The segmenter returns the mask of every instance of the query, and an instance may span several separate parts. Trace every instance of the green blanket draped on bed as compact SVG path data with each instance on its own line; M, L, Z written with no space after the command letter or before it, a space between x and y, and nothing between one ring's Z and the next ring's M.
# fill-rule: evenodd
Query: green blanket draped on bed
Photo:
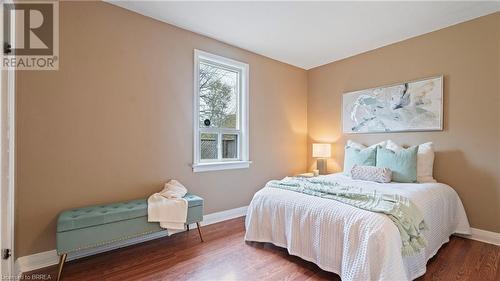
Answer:
M422 215L418 209L408 198L395 194L386 194L375 192L363 192L362 188L342 185L338 183L316 178L302 178L288 177L281 180L272 180L267 183L266 187L278 188L334 200L365 210L386 214L393 222L397 227L400 233L402 242L402 252L403 256L408 256L417 253L426 246L426 239L421 235L421 231L427 228Z

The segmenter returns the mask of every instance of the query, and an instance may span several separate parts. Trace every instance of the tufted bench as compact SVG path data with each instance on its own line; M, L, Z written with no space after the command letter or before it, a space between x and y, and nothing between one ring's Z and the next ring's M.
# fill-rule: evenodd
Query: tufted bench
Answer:
M82 250L101 246L132 238L166 230L161 228L157 222L148 222L147 217L147 201L145 198L126 202L92 206L64 211L58 216L56 237L57 243L57 252L60 257L58 279L59 280L62 274L63 267L68 253L76 252ZM203 198L189 193L184 198L188 201L187 226L187 230L189 230L189 224L196 222L201 241L203 242L199 223L203 218Z

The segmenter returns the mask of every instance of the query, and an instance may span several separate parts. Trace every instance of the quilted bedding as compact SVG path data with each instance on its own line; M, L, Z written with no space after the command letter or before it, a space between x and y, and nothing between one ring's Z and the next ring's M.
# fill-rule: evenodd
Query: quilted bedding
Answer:
M428 243L427 248L415 255L404 258L401 254L401 240L399 231L392 221L385 215L364 210L336 201L287 190L272 188L264 188L256 193L249 206L247 215L245 241L269 242L281 247L287 248L289 253L315 263L323 269L339 274L342 280L412 280L424 274L427 262L449 238L452 233L470 234L470 227L462 204L456 192L447 185L439 183L410 184L406 183L379 183L355 180L338 173L321 177L329 180L352 186L359 186L368 191L372 189L382 192L399 194L408 198L420 209L429 228L422 232Z

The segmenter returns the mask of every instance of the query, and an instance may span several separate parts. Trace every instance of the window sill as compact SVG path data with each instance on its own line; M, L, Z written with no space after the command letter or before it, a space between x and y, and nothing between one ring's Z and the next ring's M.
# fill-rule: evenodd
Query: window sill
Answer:
M200 163L194 164L192 165L193 171L194 172L219 171L217 170L239 169L248 168L252 162L250 161L228 161L226 162L220 162Z

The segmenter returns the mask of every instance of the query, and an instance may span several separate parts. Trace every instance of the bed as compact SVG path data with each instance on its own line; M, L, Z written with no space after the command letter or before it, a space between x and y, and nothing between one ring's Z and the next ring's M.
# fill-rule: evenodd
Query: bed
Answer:
M376 190L383 193L397 193L410 199L420 210L429 229L422 232L428 244L420 253L404 257L401 253L401 236L395 224L384 214L367 211L333 200L282 189L265 187L255 194L249 206L246 219L245 241L268 242L287 249L289 253L316 264L324 270L336 273L345 281L352 280L412 280L424 274L427 261L436 254L440 247L448 241L451 234L470 234L470 227L461 201L454 189L443 183L377 183L352 179L340 173L322 176L324 179L351 186L358 186L367 191Z

